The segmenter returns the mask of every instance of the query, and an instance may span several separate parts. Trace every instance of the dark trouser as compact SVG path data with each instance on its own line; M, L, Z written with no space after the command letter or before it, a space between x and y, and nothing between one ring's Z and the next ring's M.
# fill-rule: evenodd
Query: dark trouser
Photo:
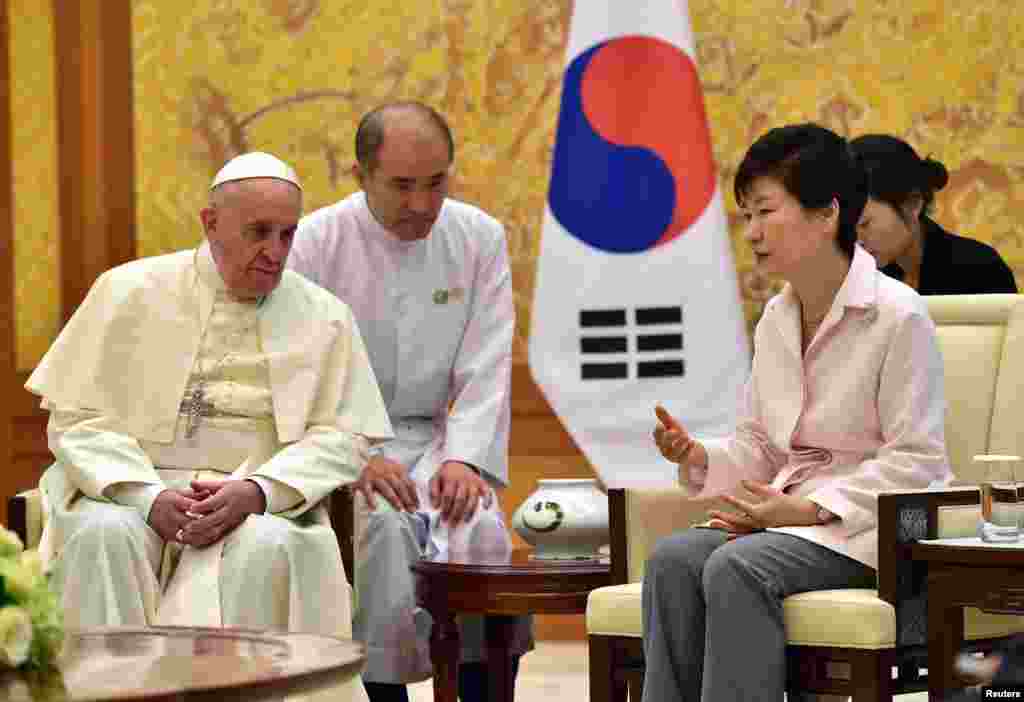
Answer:
M696 527L680 532L660 541L647 562L643 587L643 643L646 666L643 702L780 702L784 699L786 634L784 630L782 600L791 594L822 589L875 586L875 570L827 548L788 534L761 532L728 541L724 531Z
M461 663L458 668L458 679L459 697L462 702L485 702L489 699L487 663L483 662ZM370 702L408 702L409 698L406 686L402 684L364 682ZM517 676L520 656L515 656L513 663L513 682Z

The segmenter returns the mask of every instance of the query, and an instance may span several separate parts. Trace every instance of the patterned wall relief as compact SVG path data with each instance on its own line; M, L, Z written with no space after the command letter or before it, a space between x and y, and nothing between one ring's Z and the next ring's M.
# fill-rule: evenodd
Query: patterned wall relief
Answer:
M458 141L453 193L494 213L508 228L519 322L517 353L524 353L534 266L547 188L571 0L196 0L133 0L139 255L151 255L193 245L201 238L197 215L210 177L226 159L248 149L267 149L295 163L306 185L307 211L341 198L357 187L349 174L355 124L361 114L382 101L412 97L433 103L449 117ZM813 119L849 136L883 130L907 138L922 152L944 161L951 173L951 184L938 196L936 218L950 229L993 243L1020 275L1024 266L1024 20L1011 4L988 0L971 3L936 3L932 0L726 0L689 2L715 151L730 218L736 260L747 317L752 323L779 283L755 272L731 198L731 179L747 145L769 126Z
M56 114L52 3L33 0L8 0L10 51L14 211L15 331L16 368L20 371L32 370L56 336L60 326L59 223L57 180Z
M569 5L548 0L339 2L301 0L249 3L214 0L189 4L158 0L138 0L133 3L137 137L139 255L152 255L196 244L200 237L197 214L210 178L225 160L248 149L267 149L294 163L306 185L306 211L336 201L357 188L349 173L353 157L352 142L357 119L370 108L389 99L414 98L433 103L449 117L458 141L453 193L496 214L508 228L520 320L520 344L525 337L537 233L544 203Z
M768 127L812 119L850 137L869 132L890 132L908 140L921 153L942 160L950 172L950 184L937 196L935 218L949 229L994 244L1015 271L1019 284L1024 284L1024 201L1024 80L1024 22L1013 9L999 2L937 3L927 0L857 2L853 0L788 0L776 3L736 1L724 3L690 2L709 116L728 207L732 208L731 179L747 145ZM743 243L740 222L732 209L731 228L747 316L752 322L779 282L765 279L753 269L748 246Z

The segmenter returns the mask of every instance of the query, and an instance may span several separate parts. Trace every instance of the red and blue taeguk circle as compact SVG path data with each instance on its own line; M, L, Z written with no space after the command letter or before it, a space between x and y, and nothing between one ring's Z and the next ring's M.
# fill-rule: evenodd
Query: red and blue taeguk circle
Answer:
M662 245L683 234L709 205L716 185L709 133L696 66L685 51L660 39L643 36L625 36L598 44L577 57L566 70L553 161L549 200L554 217L571 235L593 247L611 253L637 253Z

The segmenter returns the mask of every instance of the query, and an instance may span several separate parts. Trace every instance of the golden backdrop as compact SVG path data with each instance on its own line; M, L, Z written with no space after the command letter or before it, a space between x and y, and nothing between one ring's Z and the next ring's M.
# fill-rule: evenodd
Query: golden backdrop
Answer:
M10 55L14 210L13 214L16 323L15 356L17 370L28 370L34 367L56 335L60 327L59 222L57 191L57 151L52 3L35 0L8 0L10 36Z
M246 149L268 149L295 163L306 185L307 211L341 198L357 187L348 174L355 121L365 110L387 99L416 98L432 103L450 118L458 140L455 195L490 210L508 226L519 317L517 353L524 353L534 264L546 192L571 0L194 0L133 0L133 33L137 176L138 255L147 256L195 245L201 235L197 215L210 177L227 158ZM955 2L940 0L691 0L690 4L715 151L725 192L742 152L764 129L787 122L817 120L848 136L870 131L892 131L947 165L952 181L938 197L936 219L950 229L994 244L1024 281L1024 16L1002 0ZM52 215L45 200L30 213L33 224L18 234L19 308L29 294L50 302L55 287ZM751 271L751 258L733 219L734 247L748 319L754 320L772 286ZM42 351L53 335L55 315L34 320L19 319L19 363ZM17 137L18 158L47 175L51 160L38 134ZM29 85L28 72L45 70L14 55L17 86ZM24 32L16 25L14 51L24 50ZM13 1L16 12L27 0Z
M522 332L528 327L525 314L538 227L545 199L550 145L555 124L568 4L541 0L377 0L370 2L299 0L266 0L247 4L211 1L138 0L133 4L138 192L138 254L151 255L195 244L200 236L197 213L211 176L227 158L247 149L266 149L294 163L305 185L307 211L338 200L357 188L349 173L355 125L361 114L381 102L398 98L416 98L437 106L450 120L459 142L453 194L482 206L503 220L509 232Z
M339 199L357 187L348 174L355 120L367 109L384 100L415 97L436 105L451 119L458 141L456 195L489 209L508 226L519 317L518 352L524 351L533 271L546 192L571 0L265 0L257 2L138 0L134 4L139 192L139 254L149 255L195 244L199 235L195 213L209 177L225 159L244 149L265 148L295 162L307 185L307 210ZM952 182L938 199L937 220L957 231L994 243L1019 273L1024 265L1024 90L1024 19L1010 4L997 0L962 3L910 0L872 2L808 0L701 0L690 3L717 160L726 192L734 169L750 141L771 125L815 119L846 135L887 130L908 138L919 150L946 162ZM750 271L751 259L734 221L735 250L748 317L753 321L771 285Z

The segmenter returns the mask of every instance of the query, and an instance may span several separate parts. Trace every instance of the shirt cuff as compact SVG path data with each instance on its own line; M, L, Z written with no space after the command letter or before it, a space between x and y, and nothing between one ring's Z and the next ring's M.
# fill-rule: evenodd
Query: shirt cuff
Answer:
M877 527L877 514L866 509L861 508L838 496L834 487L825 486L807 495L802 496L830 512L839 520L842 531L849 539L869 529Z
M131 482L129 483L117 483L109 488L109 496L112 501L121 505L136 508L147 523L152 505L158 495L166 489L166 485L160 484Z
M282 482L261 476L251 476L246 479L256 483L262 491L265 497L266 506L265 513L274 514L287 511L301 503L304 499L302 494Z
M479 468L466 460L450 456L448 456L438 463L438 467L448 462L456 462L464 465L475 472L478 475L482 475L485 473Z
M678 465L678 477L682 485L694 492L701 492L706 483L710 468L715 458L714 454L718 447L712 442L705 440L694 439L698 442L705 448L706 463L702 466Z

